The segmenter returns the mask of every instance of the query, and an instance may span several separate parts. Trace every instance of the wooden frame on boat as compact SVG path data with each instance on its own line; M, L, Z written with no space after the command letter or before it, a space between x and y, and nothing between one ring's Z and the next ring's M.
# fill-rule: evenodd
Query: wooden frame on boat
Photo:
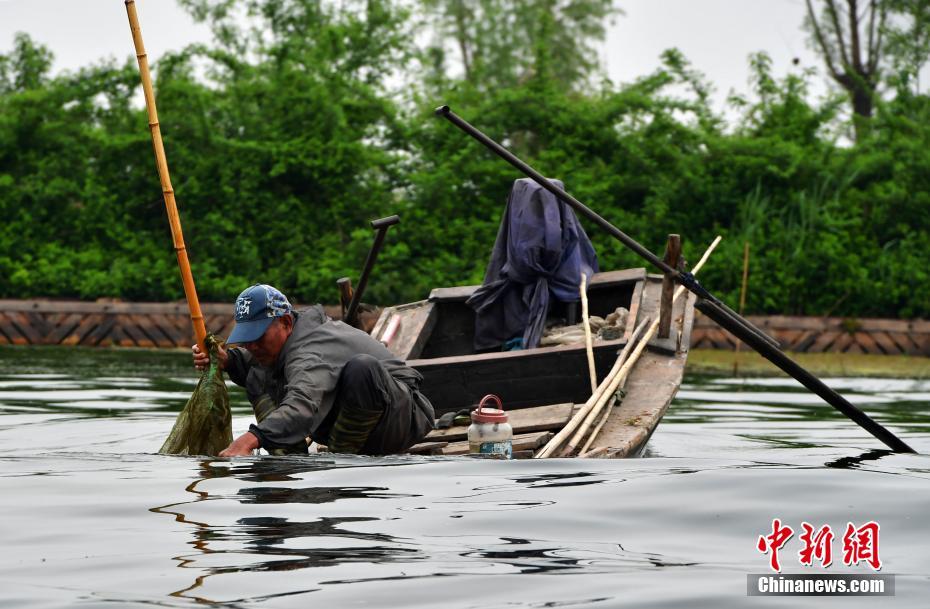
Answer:
M574 404L584 404L591 392L584 344L543 347L520 351L477 353L473 350L474 312L464 303L479 286L434 289L427 300L384 309L371 334L425 377L421 389L431 401L438 415L472 407L488 392L500 396L512 419L515 455L527 457L570 418ZM653 340L634 368L625 386L625 395L619 406L613 409L588 456L623 457L639 455L667 409L681 384L694 320L694 295L678 299L672 311L672 329L668 338ZM605 316L621 305L631 311L621 339L594 342L594 356L598 382L603 380L639 321L658 318L662 287L662 275L647 275L643 267L595 274L591 279L588 291L590 315ZM413 452L437 454L460 454L467 451L464 426L431 432L427 443L414 448ZM570 316L569 305L554 303L549 316Z

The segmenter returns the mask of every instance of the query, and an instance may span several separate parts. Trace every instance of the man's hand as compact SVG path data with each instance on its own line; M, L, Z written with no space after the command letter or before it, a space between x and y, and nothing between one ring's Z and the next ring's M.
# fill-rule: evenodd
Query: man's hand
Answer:
M218 457L250 456L253 450L259 447L259 440L254 434L247 432L234 441L225 449L219 453Z
M208 367L210 362L209 354L201 352L199 345L195 344L191 347L193 358L193 362L196 369L202 371ZM227 353L223 346L218 346L217 353L218 356L220 369L225 369L228 357Z

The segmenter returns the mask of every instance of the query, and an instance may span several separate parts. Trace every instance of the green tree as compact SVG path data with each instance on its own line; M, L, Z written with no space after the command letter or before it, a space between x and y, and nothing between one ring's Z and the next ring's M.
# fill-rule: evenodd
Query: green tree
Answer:
M608 18L621 13L611 0L528 0L520 3L503 0L420 0L421 7L432 36L428 42L425 54L435 80L448 79L449 68L460 67L464 82L485 91L500 87L511 87L541 72L548 73L565 87L583 85L599 66L596 45L604 39Z

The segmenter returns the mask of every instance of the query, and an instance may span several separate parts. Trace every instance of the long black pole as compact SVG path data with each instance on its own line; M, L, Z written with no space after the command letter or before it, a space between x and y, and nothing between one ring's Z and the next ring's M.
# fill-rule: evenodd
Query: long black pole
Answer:
M441 116L478 141L585 217L613 236L640 256L669 275L699 297L696 307L716 322L828 403L851 419L896 452L916 452L903 441L852 404L786 355L750 323L714 297L689 273L683 273L667 265L664 261L568 193L560 189L531 167L457 115L447 105L436 109L437 115Z

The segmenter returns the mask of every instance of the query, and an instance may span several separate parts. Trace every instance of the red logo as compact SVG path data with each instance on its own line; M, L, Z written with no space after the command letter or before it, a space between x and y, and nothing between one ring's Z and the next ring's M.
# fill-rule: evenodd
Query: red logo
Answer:
M772 533L767 536L760 536L757 545L757 549L764 554L771 553L770 560L770 566L773 571L780 572L781 568L778 558L778 552L792 536L794 532L789 526L782 527L780 520L776 518L772 523Z
M879 554L879 524L872 520L857 528L853 523L848 523L843 538L843 564L847 566L855 566L863 561L875 571L881 570L882 564ZM826 524L817 529L808 522L802 522L799 538L803 546L798 553L799 563L804 566L813 566L816 560L823 569L829 567L833 563L832 547L835 536L830 526ZM783 549L794 534L794 530L788 525L783 525L779 518L775 518L772 522L771 534L758 536L757 547L759 552L770 555L770 568L776 572L781 572L781 564L779 560L779 551Z
M843 561L845 565L853 566L864 560L873 570L877 571L881 569L882 564L879 554L879 524L871 521L856 529L852 523L848 523L843 539Z
M802 527L805 531L801 534L800 539L804 545L799 553L799 557L801 565L811 566L815 557L825 569L832 563L832 543L834 535L829 525L825 525L814 533L814 527L807 522L803 522Z

